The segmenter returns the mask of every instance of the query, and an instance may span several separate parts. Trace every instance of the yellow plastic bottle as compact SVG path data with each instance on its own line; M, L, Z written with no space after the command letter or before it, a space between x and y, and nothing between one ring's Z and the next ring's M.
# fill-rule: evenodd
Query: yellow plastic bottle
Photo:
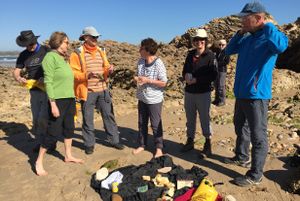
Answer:
M191 199L191 201L215 201L218 195L218 193L215 189L212 182L209 180L205 178L201 181L201 182L199 186L193 195Z

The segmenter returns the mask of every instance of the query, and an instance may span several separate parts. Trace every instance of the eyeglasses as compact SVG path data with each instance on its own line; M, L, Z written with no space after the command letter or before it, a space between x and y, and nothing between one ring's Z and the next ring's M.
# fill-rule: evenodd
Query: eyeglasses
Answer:
M90 36L94 39L98 39L100 37L98 36Z

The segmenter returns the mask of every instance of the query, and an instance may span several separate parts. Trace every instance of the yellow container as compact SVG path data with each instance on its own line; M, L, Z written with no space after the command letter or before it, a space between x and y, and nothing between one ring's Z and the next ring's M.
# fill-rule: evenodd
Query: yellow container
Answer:
M45 87L43 83L40 83L38 80L30 79L24 84L21 84L28 89L31 89L35 87L39 88L44 91L45 91Z
M118 182L113 182L112 185L112 191L113 193L117 193L118 191L118 184L119 186Z
M76 123L78 118L79 112L80 108L81 110L81 106L80 102L77 102L76 100L76 109L74 117L74 122Z
M205 178L201 181L201 182L195 193L193 195L191 199L191 201L215 201L218 195L218 193L215 189L212 182L209 180Z

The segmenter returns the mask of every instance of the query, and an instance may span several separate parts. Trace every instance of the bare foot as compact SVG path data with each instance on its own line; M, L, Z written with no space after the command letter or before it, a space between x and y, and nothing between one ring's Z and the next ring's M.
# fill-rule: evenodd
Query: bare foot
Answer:
M36 174L39 176L46 176L48 174L44 169L42 164L36 163L35 166Z
M163 154L162 149L158 148L156 150L156 154L155 152L154 158L157 158L163 156Z
M138 147L138 148L133 150L132 152L134 155L138 154L143 151L144 151L144 147Z
M67 162L82 163L80 164L84 163L84 160L76 158L72 156L67 158L66 156L64 161Z

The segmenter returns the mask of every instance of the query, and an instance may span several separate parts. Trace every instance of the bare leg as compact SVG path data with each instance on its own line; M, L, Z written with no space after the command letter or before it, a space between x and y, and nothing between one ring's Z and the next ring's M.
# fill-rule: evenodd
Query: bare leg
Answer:
M35 165L36 174L39 176L44 176L48 174L44 169L43 164L43 159L45 154L47 150L48 149L46 149L41 146L39 150L39 154L37 159Z
M135 155L140 153L140 152L144 151L144 147L139 147L136 149L134 149L132 153Z
M158 148L157 147L156 152L154 156L156 158L157 158L163 155L162 149Z
M72 138L68 139L64 139L65 151L65 162L83 163L84 161L81 159L76 158L72 156L71 150L72 146Z

